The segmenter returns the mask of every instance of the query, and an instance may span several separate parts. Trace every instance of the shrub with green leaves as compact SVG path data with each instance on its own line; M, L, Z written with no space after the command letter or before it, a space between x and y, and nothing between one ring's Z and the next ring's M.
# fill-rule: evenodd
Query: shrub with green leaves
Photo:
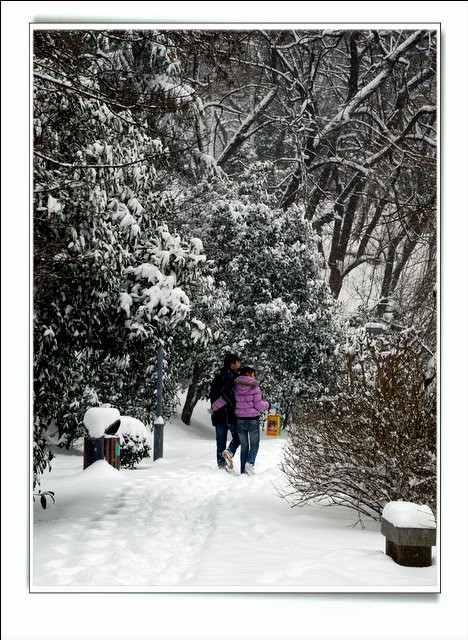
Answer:
M311 392L317 393L326 388L332 388L335 382L335 353L341 337L340 308L326 283L323 263L318 247L318 239L311 221L307 219L304 207L294 205L283 211L276 199L266 188L266 180L271 168L270 163L255 163L246 168L236 182L221 176L199 184L178 207L182 231L184 218L189 230L201 240L208 259L215 262L214 278L217 285L226 288L225 308L214 345L199 356L191 383L200 385L203 377L197 375L197 370L211 371L218 366L224 352L230 350L240 353L243 360L257 368L265 394L276 399L289 414L297 400ZM207 390L206 385L199 395L203 397Z
M121 441L120 458L121 466L125 468L134 469L138 463L145 458L149 457L151 450L148 431L145 425L137 419L127 416L120 416L121 423L117 433L120 437Z

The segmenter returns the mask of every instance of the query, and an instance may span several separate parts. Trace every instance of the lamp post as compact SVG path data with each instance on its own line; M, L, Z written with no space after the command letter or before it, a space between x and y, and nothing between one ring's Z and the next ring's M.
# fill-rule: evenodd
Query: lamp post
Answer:
M157 404L156 411L157 415L154 427L153 454L153 461L163 457L163 443L164 421L162 414L162 403L163 381L163 364L164 350L162 345L159 345L157 355Z

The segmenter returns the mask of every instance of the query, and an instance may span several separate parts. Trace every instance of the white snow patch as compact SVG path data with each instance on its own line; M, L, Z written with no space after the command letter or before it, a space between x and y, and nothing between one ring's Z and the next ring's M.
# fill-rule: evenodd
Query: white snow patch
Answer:
M193 237L190 241L193 246L196 253L203 253L204 249L202 241L198 238Z
M83 489L84 485L89 482L93 483L97 480L102 480L114 475L118 474L118 469L109 464L106 460L97 460L81 472L80 477L80 484ZM92 489L92 484L90 486Z
M144 423L137 419L129 416L120 416L121 423L116 435L121 435L125 434L134 438L139 438L143 440L148 439L148 430Z
M126 292L122 292L120 295L120 306L126 313L128 318L129 316L130 318L130 308L133 304L133 300L131 296Z
M120 414L118 409L109 407L92 407L85 412L83 420L84 424L88 430L90 437L97 438L103 436L106 428L120 418Z
M55 198L50 195L48 197L48 211L49 215L55 213L60 213L62 210L62 204Z
M415 503L402 501L390 501L385 507L381 516L395 526L399 527L422 528L436 528L435 518L432 511L428 505L420 505Z

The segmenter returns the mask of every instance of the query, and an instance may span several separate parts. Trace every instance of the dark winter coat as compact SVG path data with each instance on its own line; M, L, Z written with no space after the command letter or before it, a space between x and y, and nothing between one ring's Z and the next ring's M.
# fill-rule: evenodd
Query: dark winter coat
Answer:
M234 383L238 374L230 368L222 368L212 381L210 391L210 401L212 405L221 398L223 400L213 411L211 418L213 425L220 424L236 424L234 388Z

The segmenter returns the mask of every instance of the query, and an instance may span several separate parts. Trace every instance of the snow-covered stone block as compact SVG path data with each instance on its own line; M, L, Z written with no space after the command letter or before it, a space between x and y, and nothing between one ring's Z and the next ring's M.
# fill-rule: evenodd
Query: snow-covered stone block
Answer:
M381 531L386 539L386 554L399 564L405 566L423 567L432 565L432 552L431 547L436 544L436 521L431 509L426 505L419 505L415 503L400 501L392 501L387 504L382 512Z
M436 528L435 518L431 509L426 505L421 505L416 503L401 501L390 501L384 508L382 515L387 521L398 527L432 528Z

